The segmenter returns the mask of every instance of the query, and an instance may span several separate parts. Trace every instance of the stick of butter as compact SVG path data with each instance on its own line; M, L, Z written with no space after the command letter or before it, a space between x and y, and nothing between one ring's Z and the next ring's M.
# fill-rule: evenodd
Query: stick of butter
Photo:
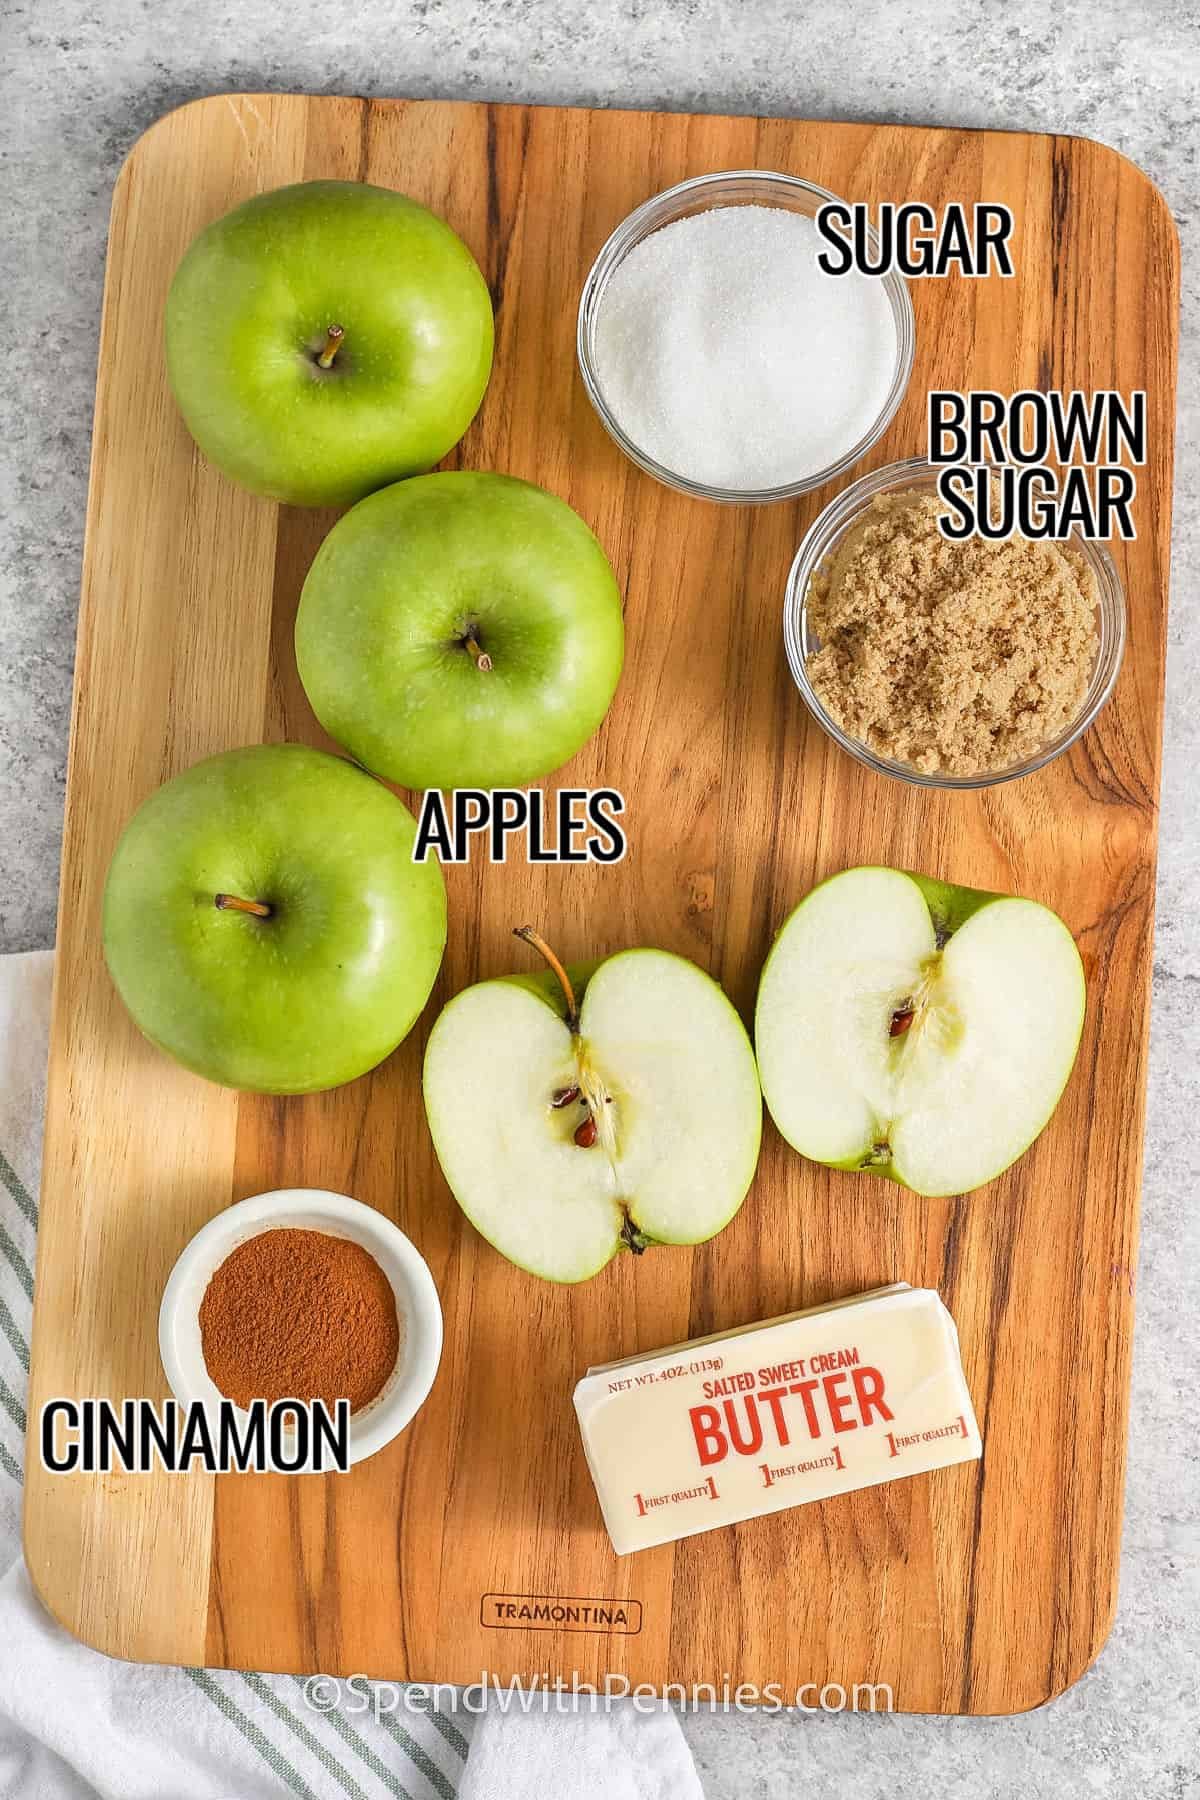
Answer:
M982 1446L962 1368L955 1324L936 1291L899 1285L587 1371L573 1395L587 1459L613 1548L624 1554L797 1505L980 1457Z

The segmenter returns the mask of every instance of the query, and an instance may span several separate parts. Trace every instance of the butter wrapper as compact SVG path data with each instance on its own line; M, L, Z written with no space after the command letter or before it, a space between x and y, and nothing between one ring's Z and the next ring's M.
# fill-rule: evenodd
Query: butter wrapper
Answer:
M574 1400L589 1466L613 1548L619 1555L872 1485L979 1458L983 1449L962 1367L955 1324L936 1291L897 1284L852 1298L592 1370L577 1384Z

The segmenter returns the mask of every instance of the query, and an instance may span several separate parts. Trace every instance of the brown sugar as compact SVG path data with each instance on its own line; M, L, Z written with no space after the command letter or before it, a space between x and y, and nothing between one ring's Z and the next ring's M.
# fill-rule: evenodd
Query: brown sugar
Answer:
M1097 651L1095 576L1075 549L1049 540L947 540L937 528L943 505L935 494L912 491L878 495L812 580L808 598L809 621L821 645L805 665L814 692L841 729L876 752L927 773L975 774L998 771L1035 753L1064 730L1080 709Z
M379 1395L395 1366L401 1343L393 1288L374 1257L358 1243L320 1231L282 1227L265 1230L236 1247L213 1274L198 1311L203 1355L209 1375L224 1396L245 1407L253 1400L324 1400L330 1408L343 1397L355 1412Z

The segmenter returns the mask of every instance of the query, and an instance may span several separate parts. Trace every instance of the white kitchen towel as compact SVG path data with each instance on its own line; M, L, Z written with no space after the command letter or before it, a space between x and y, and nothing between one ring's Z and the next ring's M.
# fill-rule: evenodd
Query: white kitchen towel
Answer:
M540 1795L545 1800L702 1800L702 1788L677 1718L668 1710L639 1711L635 1702L622 1700L607 1712L543 1715L491 1709L479 1721L458 1800L512 1800L513 1795Z
M274 1800L289 1793L303 1800L507 1800L702 1800L700 1784L675 1715L640 1712L628 1701L607 1712L546 1715L501 1693L477 1719L462 1700L453 1712L443 1689L440 1711L428 1709L420 1690L359 1681L348 1691L329 1679L152 1667L114 1661L77 1643L45 1613L31 1590L20 1551L20 1516L43 1100L52 957L42 953L0 958L0 1798L10 1800Z

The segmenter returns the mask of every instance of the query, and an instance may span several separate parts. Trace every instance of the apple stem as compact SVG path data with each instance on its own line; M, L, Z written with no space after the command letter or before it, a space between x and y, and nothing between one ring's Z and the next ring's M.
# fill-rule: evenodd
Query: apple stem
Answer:
M232 910L258 918L270 918L273 908L267 903L246 899L223 893L217 893L214 903L218 910Z
M329 325L326 332L325 342L323 347L317 356L317 363L323 369L331 369L338 350L344 336L344 329L342 325L334 323Z
M492 670L493 664L491 657L481 647L473 632L469 631L462 640L463 646L471 656L479 670L486 673Z
M526 924L514 929L514 935L527 943L541 955L556 977L562 989L566 1003L566 1023L573 1036L577 1036L579 1028L579 1014L573 987L564 965L535 928Z

